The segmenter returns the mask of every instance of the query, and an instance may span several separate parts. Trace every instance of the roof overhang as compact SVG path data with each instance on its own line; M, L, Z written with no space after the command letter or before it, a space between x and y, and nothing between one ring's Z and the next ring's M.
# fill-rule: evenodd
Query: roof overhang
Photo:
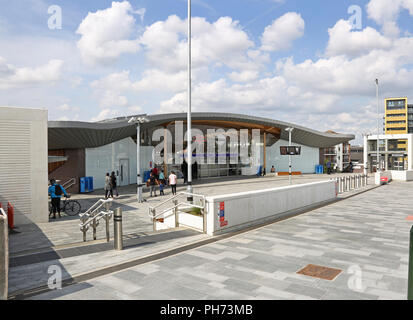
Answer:
M224 113L191 113L192 124L212 125L210 126L227 128L231 127L237 129L244 128L259 129L263 132L271 133L284 140L288 140L288 133L285 129L290 127L294 128L292 135L292 141L296 143L312 147L328 147L353 140L356 136L349 134L342 134L324 133L297 125L272 119L258 117L245 115ZM68 149L91 148L102 146L122 139L136 135L136 125L132 123L128 123L129 117L125 117L99 122L53 121L49 121L48 126L48 141L50 150L63 149ZM177 113L173 114L163 114L146 116L150 121L141 125L141 129L160 127L172 124L176 121L182 121L186 122L187 117L187 113Z

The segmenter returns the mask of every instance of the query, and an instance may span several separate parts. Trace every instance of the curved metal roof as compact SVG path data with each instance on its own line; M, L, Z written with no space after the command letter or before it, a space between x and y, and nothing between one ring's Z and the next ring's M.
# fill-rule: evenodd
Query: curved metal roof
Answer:
M129 137L136 135L136 125L127 123L130 117L124 117L97 122L55 121L48 121L48 136L49 150L62 149L92 148L104 145ZM355 139L354 135L345 134L325 133L314 130L290 123L259 117L236 114L224 113L195 113L192 113L192 120L217 121L231 121L254 125L259 125L278 128L280 129L280 138L284 140L288 140L288 133L285 129L293 126L292 141L296 143L312 147L329 147ZM186 113L176 113L172 114L166 114L150 115L146 116L150 122L142 124L141 129L152 128L175 121L186 121L187 117Z

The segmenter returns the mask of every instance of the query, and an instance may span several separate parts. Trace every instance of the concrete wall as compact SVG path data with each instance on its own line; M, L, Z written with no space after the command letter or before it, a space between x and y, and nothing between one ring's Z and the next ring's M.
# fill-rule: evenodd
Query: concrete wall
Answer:
M96 148L89 148L85 150L85 171L86 176L94 178L94 188L97 189L104 188L105 173L115 171L117 174L120 169L120 159L129 160L129 180L130 184L136 184L137 180L137 168L136 164L137 156L136 144L132 138L128 138L103 146ZM152 159L152 155L153 147L145 146L141 146L141 173L143 178L144 171L149 170L149 163ZM117 181L120 186L119 174Z
M30 221L38 223L48 221L48 167L47 110L0 107L0 200L5 208L8 202L13 203L15 210L15 225L30 223Z
M6 300L8 293L8 278L9 256L9 251L8 230L7 217L4 216L0 210L0 300Z
M318 182L249 192L210 197L206 197L207 207L207 234L212 235L244 228L281 216L292 211L316 205L325 202L333 200L337 198L335 181L323 181ZM221 227L219 215L222 203L224 208L224 219L228 224L225 226Z
M292 171L300 171L303 173L315 173L315 166L319 164L320 160L320 149L292 143L292 146L301 146L301 156L292 156ZM289 156L281 156L280 151L280 146L288 146L290 142L282 140L278 140L273 146L266 148L266 156L267 160L266 171L268 174L271 170L272 165L274 165L277 172L288 172L289 168Z

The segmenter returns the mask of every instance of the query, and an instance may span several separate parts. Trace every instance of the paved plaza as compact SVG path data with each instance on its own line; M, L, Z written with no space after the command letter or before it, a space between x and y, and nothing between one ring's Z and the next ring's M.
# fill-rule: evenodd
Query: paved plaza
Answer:
M36 296L31 299L256 299L406 299L409 237L409 233L412 223L405 218L413 213L413 183L393 183L383 186L288 219L211 243L164 258L98 277ZM341 273L332 282L296 273L308 264L340 269Z

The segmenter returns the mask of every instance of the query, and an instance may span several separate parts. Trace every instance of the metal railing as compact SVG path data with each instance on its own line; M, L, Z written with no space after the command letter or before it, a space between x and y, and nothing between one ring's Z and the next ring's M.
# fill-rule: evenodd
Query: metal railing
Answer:
M8 281L9 259L9 244L8 237L9 233L8 228L8 219L7 215L4 210L0 207L0 247L1 245L0 252L0 300L7 300L8 294Z
M75 178L73 178L69 180L62 184L63 188L66 189L67 189L71 187L77 183Z
M86 242L86 234L90 227L92 227L93 233L93 240L96 240L96 231L98 226L101 219L105 219L106 225L106 238L109 243L109 239L110 241L109 224L110 219L114 213L110 209L113 199L101 199L90 207L86 212L79 214L81 222L79 225L80 229L83 234L83 241Z
M363 174L358 175L349 176L333 178L329 179L332 180L336 181L336 182L338 186L338 192L339 194L347 192L365 187L368 185L368 176Z
M175 228L179 228L179 213L187 213L183 211L179 211L179 208L197 208L201 210L203 221L203 233L206 233L206 211L205 209L206 205L205 196L203 195L194 194L185 192L181 192L165 201L164 201L159 204L148 209L148 214L151 219L153 223L153 231L156 232L157 230L156 224L160 217L165 218L165 214L170 213L167 217L171 215L175 215ZM187 196L194 198L194 203L187 202ZM185 200L181 200L178 198L184 198ZM198 203L196 200L197 197Z

